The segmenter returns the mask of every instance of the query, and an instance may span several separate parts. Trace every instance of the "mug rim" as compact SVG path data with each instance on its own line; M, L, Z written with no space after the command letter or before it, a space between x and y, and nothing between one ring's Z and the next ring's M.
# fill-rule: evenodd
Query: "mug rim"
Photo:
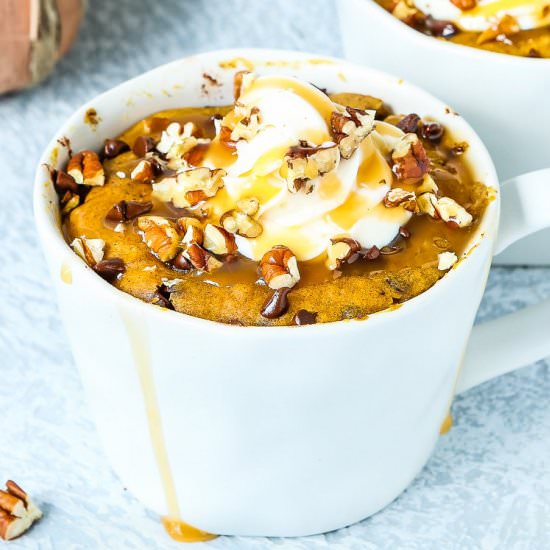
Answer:
M240 58L265 62L265 55L280 61L280 57L288 58L290 62L325 61L357 71L364 71L372 75L394 80L405 94L408 89L429 99L431 104L445 108L446 104L422 88L384 72L360 65L335 57L291 50L255 48L216 49L187 56L168 62L120 83L95 96L73 111L56 131L41 155L35 174L33 194L33 207L35 222L41 242L43 254L53 245L72 273L78 272L86 282L108 302L130 307L143 308L143 315L161 316L182 324L212 330L242 330L255 331L259 334L272 335L274 331L283 336L296 329L295 325L267 326L249 326L235 325L198 317L156 306L119 289L98 276L70 247L64 238L59 223L50 219L47 210L53 206L59 215L59 206L45 195L44 169L51 161L52 151L59 145L58 141L77 120L80 126L84 126L82 114L115 91L151 77L158 71L176 66L189 60L215 59L222 61L229 58ZM300 331L331 331L337 326L345 326L346 330L363 329L363 322L383 322L412 313L428 299L437 299L437 295L453 283L459 271L482 252L479 245L489 238L492 242L488 254L492 254L497 231L500 211L500 186L494 163L484 143L472 127L459 114L453 113L461 120L469 144L475 143L476 150L480 153L487 170L486 186L495 189L497 195L488 205L477 231L472 237L467 250L453 267L431 287L414 297L399 304L373 313L359 319L350 319L300 326ZM392 313L391 317L383 314Z
M495 52L444 40L440 40L436 37L429 36L409 26L390 13L374 0L357 0L362 2L368 9L372 9L374 13L387 19L388 24L394 25L396 31L408 34L410 38L420 42L427 41L424 43L434 49L438 47L447 48L449 52L453 52L464 57L473 58L479 57L483 58L487 61L499 61L502 63L514 63L519 64L538 63L545 62L549 63L548 67L550 67L550 58L535 58L513 55L500 52Z

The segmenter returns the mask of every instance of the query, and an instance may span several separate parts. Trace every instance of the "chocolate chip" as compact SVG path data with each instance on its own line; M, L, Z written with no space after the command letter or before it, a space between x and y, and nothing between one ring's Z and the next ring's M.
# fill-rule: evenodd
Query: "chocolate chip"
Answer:
M153 206L151 202L147 201L143 202L135 201L126 201L126 220L131 220L152 210Z
M111 259L106 259L99 262L93 267L94 271L104 279L109 282L112 282L119 278L125 271L125 265L123 261L119 258L109 258Z
M73 177L65 172L59 170L55 175L55 186L58 193L63 194L67 191L77 192L79 187Z
M139 136L135 141L133 145L132 149L135 155L139 157L143 157L149 152L153 150L155 146L154 140L152 138L145 136Z
M122 140L112 139L105 139L103 153L105 157L111 159L130 149L128 144Z
M438 20L429 16L424 19L424 25L425 31L433 36L445 38L449 38L455 35L459 32L458 28L453 22L445 20Z
M150 158L149 161L153 171L153 175L157 176L163 173L163 168L159 161L155 158ZM170 171L166 170L166 175L168 175Z
M158 306L168 309L174 309L170 301L165 297L160 294L161 293L156 292L153 296L151 300L151 303Z
M542 58L542 56L540 52L534 48L531 48L528 53L527 56L527 57L534 58Z
M161 284L153 295L151 301L154 304L164 308L173 310L174 308L169 298L171 292L170 288L163 284Z
M125 209L126 211L125 205L126 201L121 201L114 205L109 211L106 216L106 220L114 222L121 222L125 221Z
M193 267L190 261L184 256L182 252L179 252L173 260L172 262L172 266L176 269L183 271L188 271L192 269L193 269Z
M284 287L273 292L272 294L264 303L261 310L261 315L266 318L273 319L280 317L287 311L289 306L287 296L291 289Z
M317 321L317 312L311 312L304 309L300 309L294 316L292 321L294 325L298 326L315 324Z
M397 125L403 132L408 133L416 133L418 129L418 125L421 119L417 114L413 113L405 116Z
M399 234L402 238L406 239L410 238L411 234L409 230L405 227L400 227Z
M378 247L374 246L370 248L363 252L363 258L370 261L375 260L380 257L380 250Z
M123 200L113 206L106 216L106 220L114 222L126 222L150 211L153 206L151 202L127 201Z
M444 132L444 129L442 125L434 122L435 123L424 123L420 130L420 134L422 138L434 142L439 142Z

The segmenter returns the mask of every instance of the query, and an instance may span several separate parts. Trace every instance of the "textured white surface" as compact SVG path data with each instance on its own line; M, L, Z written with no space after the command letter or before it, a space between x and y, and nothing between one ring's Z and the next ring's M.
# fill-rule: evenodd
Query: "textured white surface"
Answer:
M36 240L31 210L31 185L37 157L55 130L76 106L104 89L167 60L216 47L249 46L285 47L338 55L340 51L332 2L326 0L314 2L278 1L121 1L95 0L75 48L60 64L53 78L36 89L0 99L0 132L3 200L0 209L0 413L0 482L11 476L32 493L46 515L24 538L11 544L10 549L75 549L178 548L165 535L157 519L127 494L113 474L99 445L60 321L49 278ZM550 548L550 363L544 361L473 390L454 401L455 428L441 440L433 457L409 489L385 510L370 519L334 533L294 540L221 538L195 548L232 549L375 549ZM550 296L550 269L494 269L478 319L485 320Z

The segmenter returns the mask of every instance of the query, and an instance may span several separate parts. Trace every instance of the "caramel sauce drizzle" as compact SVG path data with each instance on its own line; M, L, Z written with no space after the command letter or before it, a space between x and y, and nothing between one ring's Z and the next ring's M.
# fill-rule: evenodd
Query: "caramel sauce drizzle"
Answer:
M161 419L150 361L150 354L148 336L144 326L126 311L122 310L121 315L126 328L133 359L142 391L151 442L166 501L168 515L162 518L162 522L168 534L175 540L181 542L201 542L214 539L218 535L211 534L196 528L180 520L180 510L164 438Z
M440 430L440 435L444 435L448 433L450 430L453 424L453 419L451 413L449 412L441 425Z
M72 284L72 273L71 268L68 262L69 261L64 261L61 266L60 271L60 277L63 283L67 284L68 285Z

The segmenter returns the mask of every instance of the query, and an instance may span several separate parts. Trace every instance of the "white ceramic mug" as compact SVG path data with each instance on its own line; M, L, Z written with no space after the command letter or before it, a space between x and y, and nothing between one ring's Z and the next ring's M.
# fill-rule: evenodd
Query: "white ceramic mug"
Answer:
M502 181L527 172L547 168L550 164L550 59L525 58L491 52L440 40L423 34L408 26L385 10L373 0L338 0L341 33L346 59L394 74L420 86L447 102L472 124L490 151ZM531 237L519 246L514 246L497 258L497 263L550 265L550 230Z
M62 316L105 450L123 484L147 506L161 514L179 514L184 521L211 533L274 536L292 536L326 532L355 522L380 510L404 490L429 459L455 392L549 354L550 303L476 328L461 377L459 373L494 251L550 222L550 215L545 211L550 195L535 173L525 183L511 182L500 192L494 166L481 140L461 117L448 113L441 102L421 90L381 73L338 60L294 52L259 50L228 50L202 54L165 65L108 91L80 108L60 129L44 152L36 176L34 202L37 227L58 293ZM382 97L399 112L415 111L442 121L454 135L469 142L467 157L477 177L497 192L466 257L431 289L394 310L371 315L368 319L298 327L238 327L195 318L147 304L121 292L98 277L67 245L60 231L57 198L44 163L62 167L68 156L56 139L68 136L74 149L99 148L102 141L155 111L189 105L228 104L232 97L232 74L243 65L260 73L287 72L333 91L356 91ZM96 128L84 123L84 113L93 106L102 120ZM204 95L202 88L204 72L222 84ZM500 207L508 223L505 233L497 234Z

